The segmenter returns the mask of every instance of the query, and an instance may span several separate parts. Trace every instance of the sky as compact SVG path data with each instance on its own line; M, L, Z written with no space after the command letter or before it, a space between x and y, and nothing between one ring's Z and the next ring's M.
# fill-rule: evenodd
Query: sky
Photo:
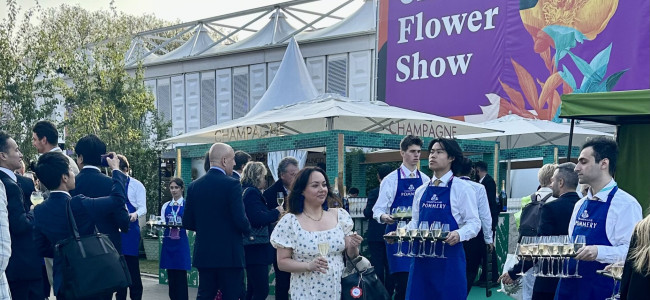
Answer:
M179 20L185 22L212 17L253 8L285 2L288 0L186 0L182 1L176 0L115 0L115 5L118 10L132 15L153 14L159 18L171 21ZM47 8L60 6L61 4L78 5L85 9L93 11L103 9L108 11L110 4L110 0L40 0L39 2L42 7ZM316 9L321 12L327 12L343 2L341 1L327 0L316 1L316 2L302 5L298 7L305 9ZM336 15L344 17L355 11L361 4L361 0L358 0L353 3L341 9ZM23 11L36 5L36 0L16 0ZM5 18L7 13L6 4L6 0L0 0L0 18Z

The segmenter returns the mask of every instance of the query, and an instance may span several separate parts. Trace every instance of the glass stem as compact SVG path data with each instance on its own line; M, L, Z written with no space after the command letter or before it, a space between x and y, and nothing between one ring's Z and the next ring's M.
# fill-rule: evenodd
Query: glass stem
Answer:
M578 271L579 261L581 260L576 260L576 267L575 271L574 276L576 276L576 277L580 275L578 275Z

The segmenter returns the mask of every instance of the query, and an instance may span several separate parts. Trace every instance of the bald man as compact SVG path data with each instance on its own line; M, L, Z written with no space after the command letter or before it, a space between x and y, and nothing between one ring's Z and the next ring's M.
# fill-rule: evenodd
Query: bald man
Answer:
M229 145L222 143L216 143L211 146L209 153L210 168L206 174L193 182L188 187L183 222L185 228L196 232L196 237L193 258L193 266L199 270L199 283L197 300L213 300L220 289L224 300L233 300L238 299L241 293L245 263L242 236L249 236L251 229L249 221L246 217L242 200L242 189L239 181L231 177L234 165L234 151Z

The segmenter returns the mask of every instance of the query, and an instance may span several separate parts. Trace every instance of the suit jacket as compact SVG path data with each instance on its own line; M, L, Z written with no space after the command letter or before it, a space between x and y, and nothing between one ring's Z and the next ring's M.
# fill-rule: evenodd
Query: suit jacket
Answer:
M638 237L637 234L633 234L630 243L630 245L624 267L620 288L621 299L624 300L645 299L650 292L650 275L641 273L634 268L634 261L631 257L632 251L637 248L637 241Z
M369 220L368 227L365 238L370 242L384 242L383 236L385 233L386 225L378 223L373 217L373 213L372 210L375 205L379 195L379 187L378 187L368 192L368 199L367 204L363 212L365 218Z
M7 201L7 205L12 254L5 272L8 281L25 280L33 280L42 278L41 270L42 259L38 254L32 239L33 224L33 212L26 212L23 200L23 191L13 179L0 170L0 179L5 186Z
M197 268L243 268L245 264L242 237L250 235L251 228L245 213L242 197L242 189L239 181L216 169L211 169L204 175L188 185L183 222L185 228L196 232L195 244L193 254L193 266Z
M95 198L104 197L110 195L113 185L113 180L96 169L90 168L83 168L76 177L76 188L69 193L73 196L82 195L91 198ZM115 210L106 215L96 221L98 230L102 233L107 234L120 254L122 250L120 230L124 233L127 233L130 220L125 206L123 210Z
M496 227L498 223L498 218L501 208L497 203L496 198L496 184L493 178L488 174L487 174L481 182L481 184L485 187L488 199L488 203L490 208L492 220L492 232L496 231Z
M29 211L31 207L32 204L30 198L31 200L31 195L35 190L34 181L30 178L19 175L15 175L17 176L17 184L19 185L23 192L23 199L25 210L25 211Z
M282 183L282 180L278 179L273 185L264 191L263 195L266 201L266 204L269 209L274 209L279 205L277 201L277 194L278 192L282 192L286 199L287 195L287 194Z
M244 188L245 194L243 195L243 199L246 215L252 227L256 228L263 227L267 228L272 224L278 220L280 213L277 209L269 209L266 205L262 192L256 187L245 186ZM269 265L273 263L273 248L270 243L244 246L245 250L246 265Z
M113 178L111 182L111 189L108 197L90 198L84 195L77 195L71 198L67 194L59 192L51 193L48 199L33 209L35 214L33 241L41 256L48 257L54 257L54 246L60 241L73 236L68 224L66 204L69 200L77 228L81 236L92 234L97 224L108 216L124 209L126 197L124 193L125 189L126 176L118 171L113 171ZM62 284L61 274L63 273L61 262L55 259L53 266L54 271L53 284L55 295L58 295Z

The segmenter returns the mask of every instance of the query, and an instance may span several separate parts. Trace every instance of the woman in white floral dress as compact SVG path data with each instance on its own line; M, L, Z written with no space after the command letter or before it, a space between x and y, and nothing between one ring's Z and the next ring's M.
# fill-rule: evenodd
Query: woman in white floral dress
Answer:
M327 209L327 198L333 197L327 177L324 171L319 168L308 167L302 170L297 174L288 199L289 211L278 223L271 236L271 243L277 250L278 267L283 271L291 272L290 291L292 300L325 300L341 298L341 278L344 267L343 256L343 250L352 258L359 255L359 246L363 238L352 231L354 222L344 209ZM326 243L328 247L327 255L321 256L318 247L319 243Z

